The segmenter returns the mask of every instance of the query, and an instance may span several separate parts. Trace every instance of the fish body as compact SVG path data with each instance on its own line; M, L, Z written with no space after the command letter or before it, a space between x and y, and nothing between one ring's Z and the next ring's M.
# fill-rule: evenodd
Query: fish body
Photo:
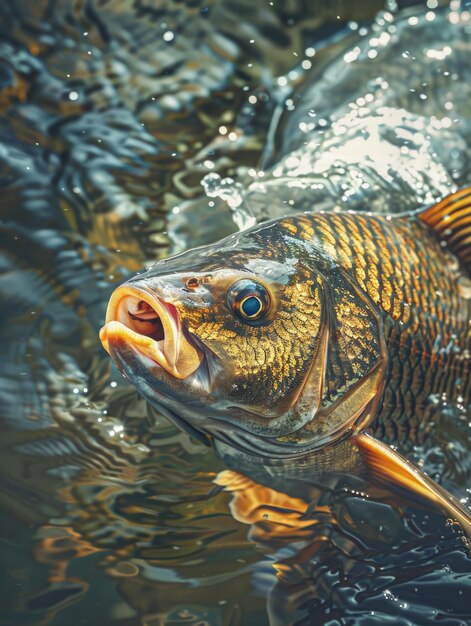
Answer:
M386 424L421 424L438 397L468 405L470 401L470 259L471 189L465 189L449 196L434 207L398 216L332 211L304 213L269 221L220 241L167 259L117 289L111 298L101 340L122 371L165 415L194 435L250 455L268 458L295 458L318 451L323 459L329 446L345 441L356 441L367 464L378 472L392 473L396 479L449 510L450 501L435 484L383 444L361 434L367 429L373 433ZM471 526L468 515L458 504L459 516ZM410 433L410 427L393 431Z

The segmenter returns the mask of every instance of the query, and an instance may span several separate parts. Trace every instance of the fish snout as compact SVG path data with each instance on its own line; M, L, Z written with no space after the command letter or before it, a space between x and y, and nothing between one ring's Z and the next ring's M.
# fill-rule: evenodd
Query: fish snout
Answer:
M196 371L202 362L203 355L192 342L188 334L184 331L177 308L152 290L127 284L116 288L110 299L106 315L106 322L100 333L100 338L104 348L112 355L112 349L123 342L162 367L167 373L179 379L186 378Z

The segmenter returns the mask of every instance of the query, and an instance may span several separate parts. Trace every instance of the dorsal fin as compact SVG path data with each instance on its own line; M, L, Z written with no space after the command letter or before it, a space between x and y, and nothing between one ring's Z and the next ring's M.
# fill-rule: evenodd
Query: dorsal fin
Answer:
M420 211L416 214L421 221L433 228L439 237L441 241L445 242L448 249L457 256L464 265L468 272L471 272L471 185L449 195L436 204L432 206Z

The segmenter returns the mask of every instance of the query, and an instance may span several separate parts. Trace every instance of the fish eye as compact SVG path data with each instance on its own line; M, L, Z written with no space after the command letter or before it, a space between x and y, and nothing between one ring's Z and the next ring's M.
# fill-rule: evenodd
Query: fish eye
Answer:
M228 289L227 296L227 303L232 312L243 321L252 322L260 320L265 317L268 311L270 303L270 297L268 292L264 286L250 279L243 279L236 282Z

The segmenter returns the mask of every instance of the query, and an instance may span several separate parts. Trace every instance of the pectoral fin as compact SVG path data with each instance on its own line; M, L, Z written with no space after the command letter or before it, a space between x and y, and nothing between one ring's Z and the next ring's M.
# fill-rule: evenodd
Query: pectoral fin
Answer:
M359 449L370 480L381 483L389 488L400 487L441 509L453 520L458 522L462 528L468 541L468 550L470 550L471 530L471 513L443 488L423 472L410 461L404 458L389 446L377 440L366 433L362 433L354 439Z

